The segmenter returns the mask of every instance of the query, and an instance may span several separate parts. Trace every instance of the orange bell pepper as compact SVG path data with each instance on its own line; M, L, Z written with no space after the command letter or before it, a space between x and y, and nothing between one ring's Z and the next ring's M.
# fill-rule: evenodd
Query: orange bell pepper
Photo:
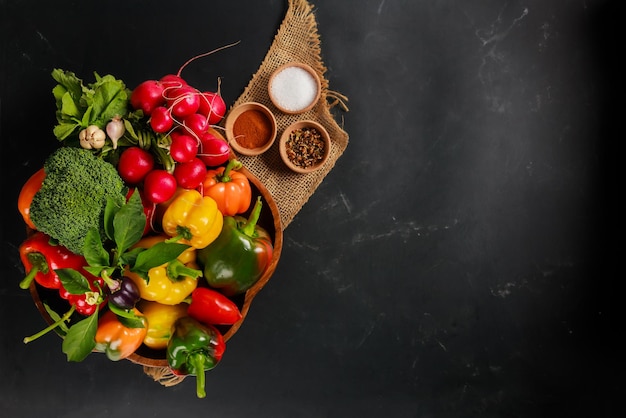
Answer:
M251 203L252 195L251 187L248 179L243 173L236 171L242 167L241 163L235 159L231 159L225 167L219 167L215 169L208 170L205 179L202 184L202 195L212 197L216 202L219 210L225 216L233 216L247 211Z
M148 322L143 314L135 308L133 313L139 318L144 327L129 327L124 325L113 311L108 311L99 318L97 331L95 337L96 346L94 351L104 352L109 359L113 361L117 361L126 358L135 352L142 344L147 333Z
M28 227L34 230L37 230L30 218L30 207L34 196L40 189L46 175L44 168L41 168L33 174L23 185L18 198L18 209Z
M197 249L204 248L217 238L221 231L223 224L223 215L219 210L214 199L203 195L195 189L185 189L173 199L163 214L162 221L162 227L165 234L171 237L179 239L178 242L189 245Z

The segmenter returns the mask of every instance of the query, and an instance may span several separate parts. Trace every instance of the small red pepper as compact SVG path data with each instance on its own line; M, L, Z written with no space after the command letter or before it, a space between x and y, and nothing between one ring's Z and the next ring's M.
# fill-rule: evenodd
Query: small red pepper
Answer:
M187 310L188 315L193 318L202 323L210 325L232 325L241 319L242 315L236 304L231 300L220 292L204 287L198 287L191 293L191 302Z
M55 270L62 268L72 268L78 270L87 265L86 261L83 257L72 252L63 246L51 243L51 239L48 235L41 232L35 232L20 245L19 251L20 257L27 274L25 278L20 282L20 288L24 289L28 289L33 279L43 287L51 289L60 289L62 284Z
M88 293L77 295L68 293L55 270L69 268L80 272L89 282L91 290L101 295L104 288L104 279L89 274L83 267L88 265L84 257L72 252L60 244L53 244L47 234L37 231L30 236L21 244L19 249L20 257L25 269L28 273L18 286L23 289L28 289L33 280L43 287L51 289L58 289L60 297L67 300L71 305L76 307L76 311L83 315L88 316L94 313L100 304L96 302L97 298Z

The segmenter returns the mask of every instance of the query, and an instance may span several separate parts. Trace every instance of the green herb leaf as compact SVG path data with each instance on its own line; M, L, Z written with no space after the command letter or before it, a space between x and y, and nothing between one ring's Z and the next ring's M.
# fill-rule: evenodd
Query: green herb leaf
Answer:
M131 267L131 271L138 274L148 281L148 271L152 268L157 267L170 262L174 260L188 248L190 247L186 244L162 242L160 242L145 250L138 254L135 264Z
M83 255L90 266L97 267L106 267L110 264L109 254L103 246L99 231L95 228L91 228L87 233L85 237L83 251Z
M136 189L125 204L116 213L113 220L113 230L114 240L116 244L118 253L121 254L141 239L146 225L146 218L140 196Z
M99 79L97 83L93 85L94 91L91 119L91 123L102 124L107 122L117 115L125 115L127 112L128 94L126 89L124 83L109 75Z
M142 317L135 314L134 310L125 310L120 308L116 306L112 303L109 303L108 306L111 311L115 313L121 323L125 326L129 328L145 328L145 318Z
M119 258L119 264L122 269L126 266L133 266L136 262L138 255L147 249L138 247L128 250L122 254Z
M104 211L104 227L105 233L108 239L114 241L114 229L113 220L116 214L121 207L115 200L108 196Z
M53 129L53 132L56 138L60 141L64 140L68 137L80 126L78 123L73 122L69 123L65 122L57 124Z
M84 360L92 351L95 347L95 336L97 331L98 315L98 310L95 313L73 325L67 332L62 344L62 350L67 356L68 361L79 362Z
M91 291L88 280L79 272L73 269L69 268L62 268L55 270L64 287L70 294L79 295L83 294L87 292Z

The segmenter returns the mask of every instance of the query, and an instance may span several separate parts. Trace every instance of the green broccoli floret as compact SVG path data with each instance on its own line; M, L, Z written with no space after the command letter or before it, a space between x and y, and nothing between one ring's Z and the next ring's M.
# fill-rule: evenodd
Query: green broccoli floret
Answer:
M30 216L33 223L39 231L46 233L71 251L83 255L84 238L90 229L96 226L104 239L104 225L103 214L108 198L112 198L116 204L121 205L125 202L126 186L114 166L84 149L73 147L61 147L47 157L44 166L46 176L41 188L33 197L30 208Z

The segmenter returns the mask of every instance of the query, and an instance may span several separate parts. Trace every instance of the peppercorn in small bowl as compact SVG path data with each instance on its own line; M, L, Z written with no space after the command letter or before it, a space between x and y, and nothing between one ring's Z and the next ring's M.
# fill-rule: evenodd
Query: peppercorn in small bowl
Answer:
M330 155L331 145L330 137L326 129L320 123L310 120L302 120L292 124L285 129L279 141L279 152L283 161L288 168L297 173L306 174L320 169L324 164Z
M235 107L227 114L225 122L225 134L227 139L233 150L243 155L252 156L258 155L263 153L269 149L275 141L277 130L275 116L267 107L260 103L254 102L246 102Z

